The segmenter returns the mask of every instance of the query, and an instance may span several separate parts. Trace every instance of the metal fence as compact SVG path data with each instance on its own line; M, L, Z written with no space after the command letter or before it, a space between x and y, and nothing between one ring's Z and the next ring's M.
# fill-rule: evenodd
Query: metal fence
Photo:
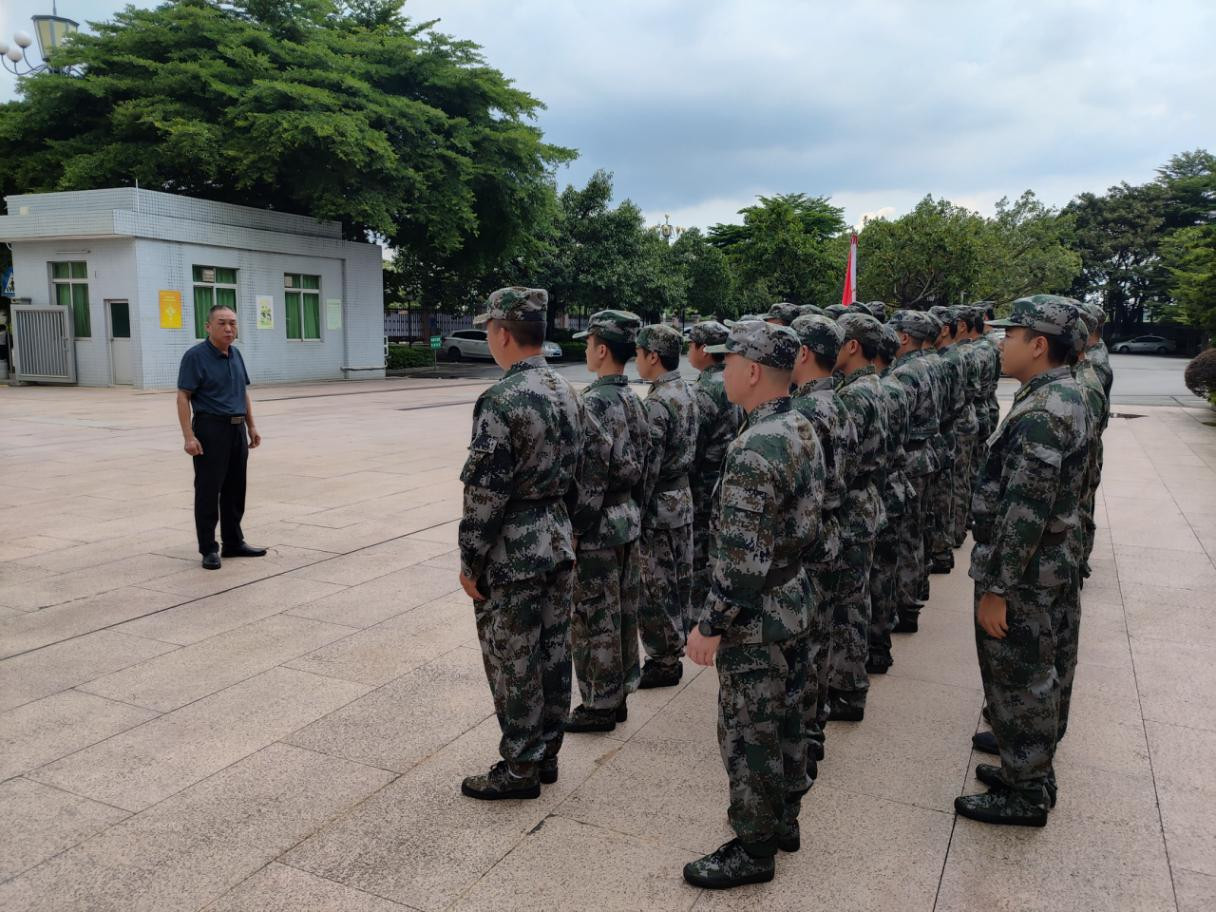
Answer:
M20 382L76 383L76 365L69 310L65 307L53 305L44 306L15 304L12 308L12 322L11 343L13 348L15 379Z

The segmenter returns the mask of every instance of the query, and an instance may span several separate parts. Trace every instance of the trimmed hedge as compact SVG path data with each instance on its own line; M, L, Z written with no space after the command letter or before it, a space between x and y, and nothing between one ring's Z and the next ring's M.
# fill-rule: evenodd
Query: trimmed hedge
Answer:
M580 341L557 341L563 352L563 359L567 361L581 361L585 359L586 341L578 340Z
M1201 353L1191 360L1185 370L1184 377L1185 385L1197 396L1208 399L1216 405L1216 348L1211 348Z
M413 346L406 344L390 344L388 348L388 356L386 368L390 370L397 370L421 367L430 367L435 365L435 352L428 346Z

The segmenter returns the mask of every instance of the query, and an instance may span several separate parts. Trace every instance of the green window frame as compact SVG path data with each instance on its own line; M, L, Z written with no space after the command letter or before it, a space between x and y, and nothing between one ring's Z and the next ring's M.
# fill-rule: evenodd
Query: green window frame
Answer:
M82 261L62 261L50 263L53 288L53 296L55 303L69 309L72 315L74 338L91 338L91 321L87 280L88 276L87 263Z
M233 268L198 265L192 265L195 336L200 339L206 336L205 327L210 309L217 305L229 308L236 312L237 288L237 270Z
M320 277L315 275L295 274L284 274L285 325L287 339L297 341L321 341L320 312Z

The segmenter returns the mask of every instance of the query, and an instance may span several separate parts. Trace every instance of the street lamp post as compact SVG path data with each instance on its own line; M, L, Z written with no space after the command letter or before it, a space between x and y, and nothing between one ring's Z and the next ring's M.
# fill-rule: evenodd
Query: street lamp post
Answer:
M36 65L29 60L27 51L34 41L28 33L21 31L14 33L12 46L0 40L0 62L6 70L19 76L34 75L45 71L60 72L70 72L71 68L52 67L48 61L52 53L64 44L67 38L78 31L78 22L57 15L57 3L53 0L51 15L31 16L42 62Z

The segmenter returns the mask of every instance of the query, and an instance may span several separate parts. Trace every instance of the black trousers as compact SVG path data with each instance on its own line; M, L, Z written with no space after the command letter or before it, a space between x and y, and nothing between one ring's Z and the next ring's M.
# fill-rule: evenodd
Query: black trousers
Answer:
M222 540L232 547L244 541L240 523L245 509L248 452L248 441L244 423L232 424L229 418L196 413L192 422L192 428L203 449L202 455L193 457L195 476L194 512L199 551L203 554L219 550L215 538L217 519L220 523Z

